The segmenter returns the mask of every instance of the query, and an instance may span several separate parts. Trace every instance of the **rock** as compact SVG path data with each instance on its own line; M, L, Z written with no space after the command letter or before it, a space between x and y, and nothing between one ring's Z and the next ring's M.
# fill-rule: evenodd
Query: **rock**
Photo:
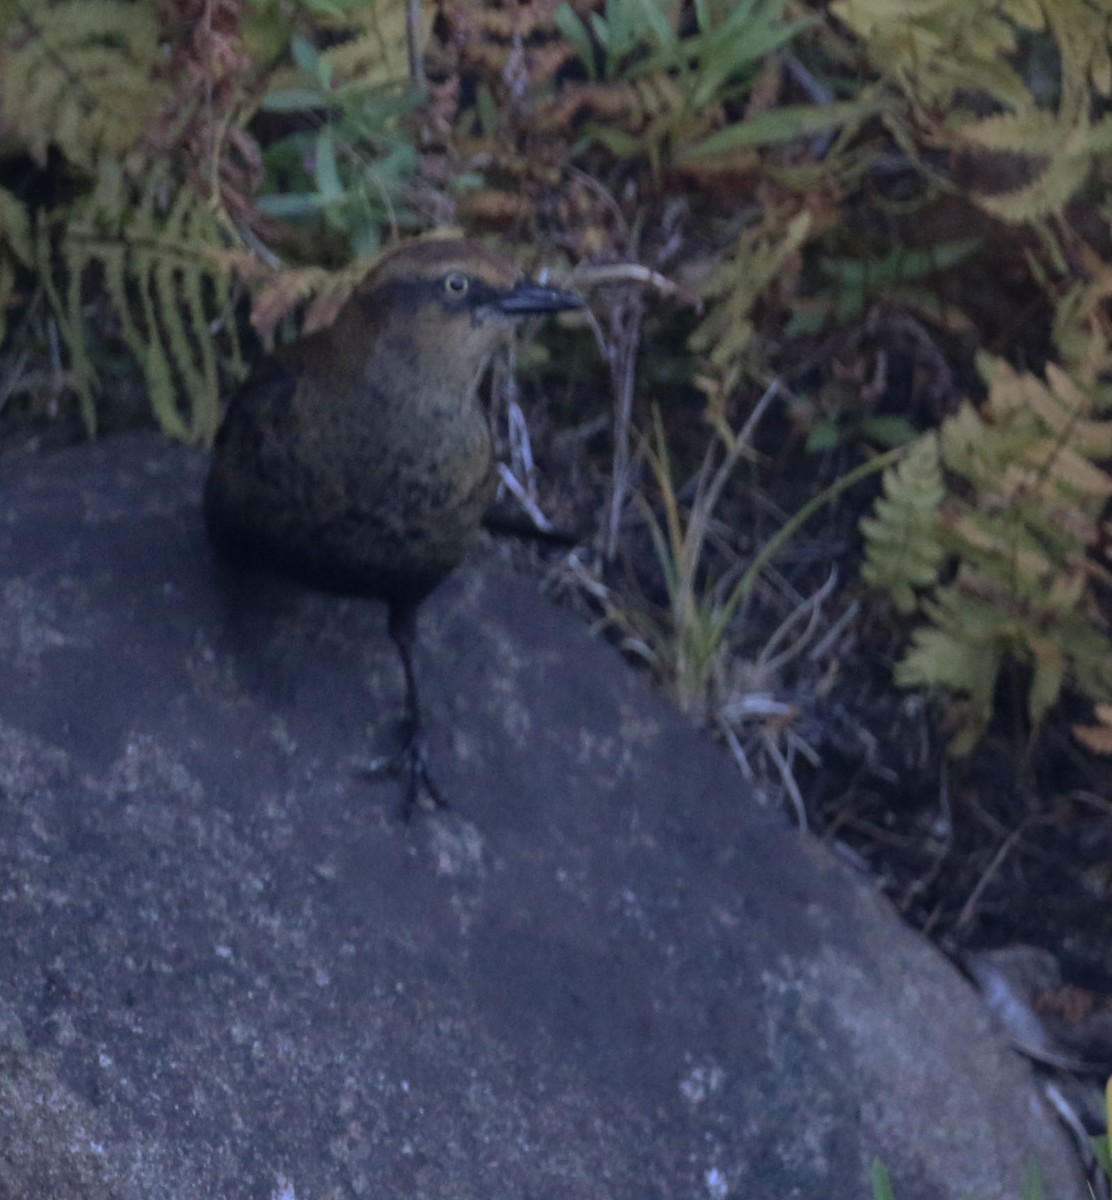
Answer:
M204 456L143 438L125 438L4 467L0 505L0 1193L1 1200L347 1200L352 1197L493 1200L868 1197L869 1160L883 1157L900 1200L1016 1196L1029 1154L1054 1197L1084 1196L1071 1149L962 977L824 848L755 808L727 759L577 621L489 563L462 570L426 606L419 656L435 771L454 808L401 823L397 782L367 780L352 764L388 747L403 692L381 605L283 590L230 593L211 562L197 510Z

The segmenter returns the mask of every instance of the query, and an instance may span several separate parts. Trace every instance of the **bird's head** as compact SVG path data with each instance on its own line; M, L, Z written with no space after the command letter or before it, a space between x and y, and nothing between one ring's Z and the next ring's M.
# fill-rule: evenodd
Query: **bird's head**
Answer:
M352 297L355 308L382 331L414 340L423 355L434 359L446 354L473 367L486 362L517 321L529 315L584 307L576 295L527 279L512 261L472 241L430 239L412 242L382 256Z

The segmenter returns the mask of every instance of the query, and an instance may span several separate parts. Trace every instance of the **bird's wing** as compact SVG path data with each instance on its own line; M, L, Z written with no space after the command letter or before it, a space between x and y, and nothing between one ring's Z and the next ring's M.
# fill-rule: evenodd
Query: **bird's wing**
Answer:
M232 396L216 439L205 494L205 513L210 532L217 544L250 544L253 539L266 538L286 521L284 513L296 511L299 491L304 487L303 472L297 469L296 395L298 386L297 371L277 358L267 358L257 365Z
M215 441L215 448L218 455L247 434L252 440L273 441L275 435L289 428L293 413L293 403L297 388L296 372L275 356L269 356L256 364L231 398L225 417Z

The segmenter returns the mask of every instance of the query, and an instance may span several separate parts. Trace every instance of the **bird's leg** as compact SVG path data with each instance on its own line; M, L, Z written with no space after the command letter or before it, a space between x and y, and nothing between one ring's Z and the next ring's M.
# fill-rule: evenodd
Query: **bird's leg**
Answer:
M404 717L402 723L402 745L395 754L367 762L351 759L351 766L360 773L374 778L404 776L403 820L408 821L417 807L422 793L426 794L436 807L449 807L446 800L433 780L428 761L413 656L416 634L417 605L411 602L394 601L389 606L388 632L398 651L404 674L406 692Z
M416 638L416 604L390 604L388 629L402 663L406 689L403 743L397 763L398 769L406 774L403 816L408 820L417 804L421 791L425 791L436 807L447 807L447 803L434 781L429 768L416 677L413 662L413 650Z

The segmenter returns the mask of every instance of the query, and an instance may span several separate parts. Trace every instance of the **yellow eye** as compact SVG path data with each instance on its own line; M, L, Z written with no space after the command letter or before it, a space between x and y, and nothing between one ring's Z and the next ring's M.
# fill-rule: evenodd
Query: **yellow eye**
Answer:
M460 271L453 271L446 275L443 281L444 290L450 297L459 298L466 294L470 285L470 279L466 274Z

